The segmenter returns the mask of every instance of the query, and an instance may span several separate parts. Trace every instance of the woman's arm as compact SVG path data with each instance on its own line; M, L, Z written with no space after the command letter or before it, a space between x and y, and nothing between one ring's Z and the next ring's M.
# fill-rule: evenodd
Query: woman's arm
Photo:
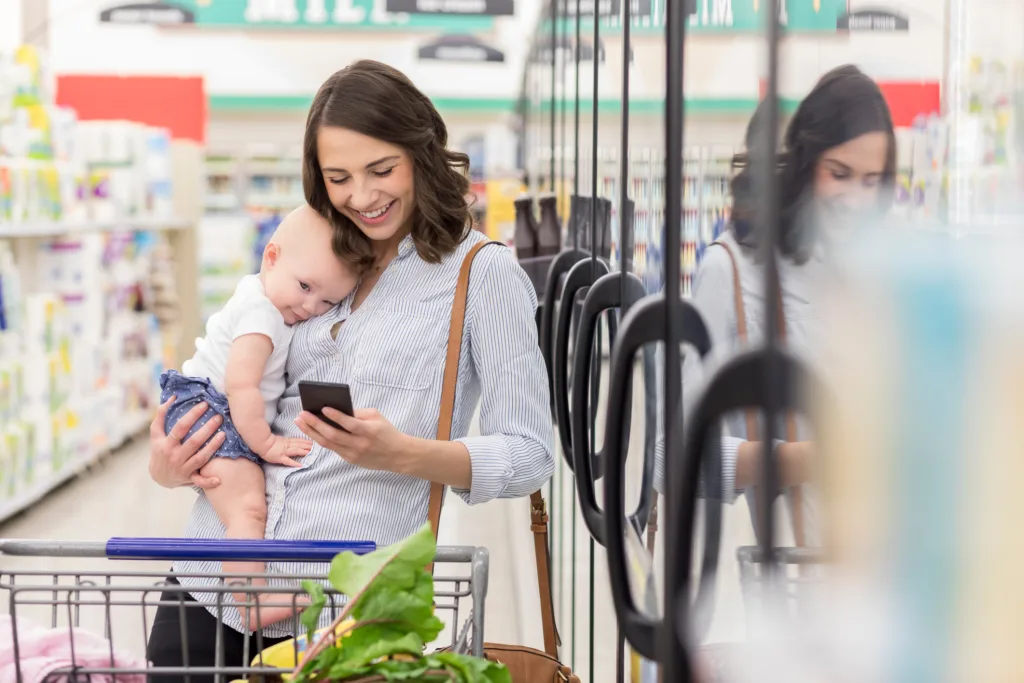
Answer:
M445 442L404 435L375 409L359 409L353 417L325 407L323 415L344 428L337 430L310 413L302 412L295 421L300 430L323 447L334 452L347 461L365 468L395 472L447 485L470 504L482 503L497 497L521 497L535 492L549 479L554 470L552 425L550 420L546 371L538 342L535 318L536 296L531 282L507 249L485 249L476 257L468 295L466 332L472 364L482 388L479 424L481 435Z
M473 367L480 381L481 397L479 420L480 436L470 436L454 441L468 451L471 473L469 486L453 486L453 491L470 504L482 503L495 498L509 498L529 495L545 484L554 472L553 437L546 371L539 344L535 316L537 297L531 281L507 249L493 248L481 251L474 266L468 298L466 326Z
M734 330L735 322L732 268L728 255L722 247L710 247L707 251L695 277L690 303L698 310L708 330L712 348L708 358L702 360L693 348L687 347L682 369L683 423L685 427L708 381L721 361L731 355L735 347ZM720 498L731 503L742 488L737 481L737 460L739 447L744 439L723 436L721 442L722 472L722 490L718 492L705 492L702 480L699 487L701 497ZM655 451L655 489L664 495L666 475L663 412L658 410L658 433ZM659 404L663 404L663 397L659 397Z
M811 470L814 462L812 442L781 442L776 442L776 454L779 465L780 487L785 488L802 485L812 480ZM760 466L763 456L763 442L750 442L738 440L735 473L735 488L739 490L758 485L761 477Z

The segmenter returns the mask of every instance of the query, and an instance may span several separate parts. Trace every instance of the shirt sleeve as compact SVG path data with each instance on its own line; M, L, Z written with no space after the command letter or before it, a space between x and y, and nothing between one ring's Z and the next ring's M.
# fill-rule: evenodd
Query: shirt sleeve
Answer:
M540 489L554 472L553 437L546 371L539 344L535 318L537 299L533 284L507 248L488 247L481 251L474 266L468 298L466 323L471 359L481 387L479 423L481 435L458 439L469 451L472 469L471 490L452 489L469 504L474 505L494 499L526 496Z
M232 328L232 341L249 334L261 334L268 337L275 348L287 337L288 328L281 314L265 296L250 296L239 302L238 313Z
M690 301L701 315L707 327L712 347L708 357L703 359L691 348L685 348L682 371L683 425L687 424L709 378L713 377L716 369L732 353L735 321L734 286L731 262L723 247L712 247L707 250L695 277ZM739 446L745 440L724 435L721 440L722 470L720 499L730 503L735 501L737 493L735 487L736 457ZM655 453L654 487L660 493L665 494L666 461L663 419L659 409ZM698 483L699 496L718 499L718 493L706 491L703 480ZM663 355L659 350L659 362L663 362Z

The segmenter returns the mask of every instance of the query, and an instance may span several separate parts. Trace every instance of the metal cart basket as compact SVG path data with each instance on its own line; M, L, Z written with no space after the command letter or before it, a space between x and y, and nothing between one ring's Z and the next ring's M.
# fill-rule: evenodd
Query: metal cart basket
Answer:
M766 575L762 549L758 546L744 546L736 549L741 589L747 620L748 637L756 642L760 635L778 626L778 621L764 622L766 607L782 608L783 618L789 623L798 624L801 629L813 629L813 625L805 620L813 618L812 602L815 588L822 585L825 558L822 550L806 548L782 547L776 549L776 577L772 583ZM747 680L749 676L749 643L727 643L702 645L700 663L704 680L713 683L720 681Z
M19 634L19 624L51 628L50 634L62 636L68 648L66 665L50 673L45 683L93 683L97 680L145 680L146 675L177 676L182 680L202 676L223 683L240 679L270 683L293 668L252 667L252 660L265 649L260 630L246 638L242 661L226 662L219 629L216 640L216 661L213 667L189 666L186 610L212 609L222 622L227 611L255 607L258 594L282 594L301 611L298 601L303 594L301 580L321 581L327 588L326 619L334 619L346 601L326 583L329 560L346 549L360 554L374 550L374 544L358 542L210 541L199 539L132 539L94 542L0 540L0 590L6 594L13 643L1 647L13 646L14 679L3 683L23 683L22 652L24 634ZM437 565L469 565L450 576L435 573L435 606L446 627L438 642L458 652L483 655L484 605L488 582L488 551L482 547L438 546L435 561ZM57 558L106 558L110 560L240 560L303 563L301 568L318 567L319 571L290 574L173 574L177 580L203 579L200 589L168 581L170 571L133 571L122 566L111 570L69 571L53 568ZM182 668L123 666L122 661L144 662L145 647L155 612L161 605L182 609ZM76 657L76 639L80 644L84 635L105 638L103 662L96 663L95 644L88 663ZM306 634L297 615L275 625L298 635ZM12 555L28 558L29 569L9 569ZM213 596L213 605L187 599L187 594ZM252 585L253 579L266 578L268 585ZM246 602L235 602L231 595L247 595ZM297 651L291 664L297 665Z
M782 547L776 549L777 585L782 592L788 614L798 618L803 615L803 607L809 599L813 598L813 589L821 583L824 555L821 549ZM749 618L754 609L762 606L766 598L767 582L762 549L758 546L745 546L737 549L737 558L742 594Z

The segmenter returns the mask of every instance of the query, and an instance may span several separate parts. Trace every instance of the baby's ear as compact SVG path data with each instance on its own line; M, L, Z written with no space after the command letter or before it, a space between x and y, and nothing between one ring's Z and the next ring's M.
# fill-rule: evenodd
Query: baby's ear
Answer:
M269 242L264 249L263 258L264 264L271 266L271 267L275 265L280 255L280 248L275 242Z

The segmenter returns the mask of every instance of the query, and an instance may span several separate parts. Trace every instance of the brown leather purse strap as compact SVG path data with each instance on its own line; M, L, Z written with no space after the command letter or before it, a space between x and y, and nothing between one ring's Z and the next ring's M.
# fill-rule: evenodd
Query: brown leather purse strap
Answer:
M465 256L461 266L453 302L436 439L440 441L450 441L453 423L459 363L465 323L470 274L473 261L480 250L486 246L500 243L493 240L475 244ZM548 551L548 517L545 500L538 490L531 495L531 529L534 535L538 584L540 597L545 649L548 654L556 658L560 642L555 624L551 587ZM445 486L434 481L431 485L428 507L428 518L436 540L438 532Z
M737 333L740 340L744 342L748 341L747 323L736 257L732 248L723 241L715 241L712 246L717 245L724 248L730 259L732 270L735 313L737 324ZM805 544L805 537L802 498L800 487L795 487L791 492L793 507L794 538L797 546L802 548ZM783 343L786 339L786 324L781 291L781 280L779 280L779 288L776 292L779 338ZM746 410L747 440L756 441L758 432L755 410ZM798 436L794 414L790 411L786 418L786 441L791 442L797 441Z

